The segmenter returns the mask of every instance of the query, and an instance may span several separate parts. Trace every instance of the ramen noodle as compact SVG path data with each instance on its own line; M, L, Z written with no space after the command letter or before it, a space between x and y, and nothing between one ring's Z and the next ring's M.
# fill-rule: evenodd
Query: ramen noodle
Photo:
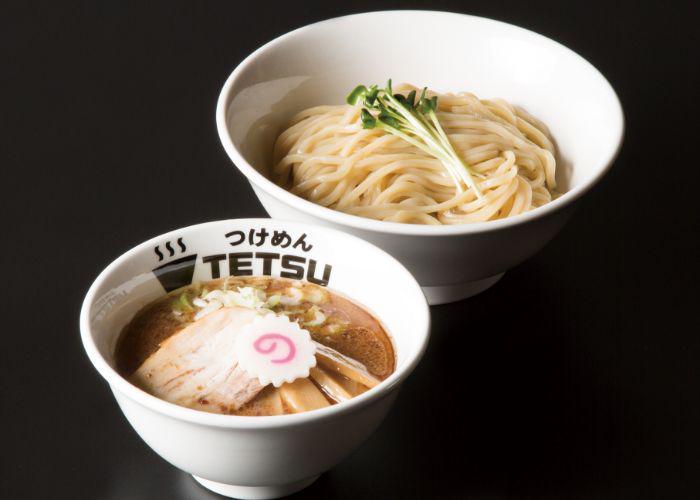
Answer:
M293 193L317 204L350 214L386 221L420 224L461 224L505 218L526 212L548 203L555 195L555 148L545 125L522 109L500 99L481 100L471 93L439 94L428 91L427 96L438 96L436 116L456 153L467 164L480 193L465 185L456 185L441 160L399 137L379 128L363 128L360 105L326 105L309 108L294 116L287 129L280 134L275 144L272 175L275 182ZM406 95L417 88L405 84L394 88L394 92Z

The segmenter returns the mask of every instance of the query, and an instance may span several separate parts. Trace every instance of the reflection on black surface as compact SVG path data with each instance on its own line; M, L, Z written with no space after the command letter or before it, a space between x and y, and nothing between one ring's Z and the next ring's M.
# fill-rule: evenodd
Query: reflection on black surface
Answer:
M171 498L177 499L200 500L208 500L225 498L208 490L194 480L191 475L184 473L179 473L177 480L177 494Z

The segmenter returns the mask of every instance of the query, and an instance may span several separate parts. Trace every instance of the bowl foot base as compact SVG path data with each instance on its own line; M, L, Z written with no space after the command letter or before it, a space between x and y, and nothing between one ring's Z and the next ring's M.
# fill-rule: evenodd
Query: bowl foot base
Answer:
M500 274L488 277L483 279L470 282L453 285L439 286L424 286L422 289L430 305L436 305L454 302L474 296L484 291L494 285L505 273Z
M297 482L283 485L261 486L243 486L221 483L209 480L193 475L193 478L199 483L206 488L225 497L249 500L275 499L295 493L312 484L319 476L314 477Z

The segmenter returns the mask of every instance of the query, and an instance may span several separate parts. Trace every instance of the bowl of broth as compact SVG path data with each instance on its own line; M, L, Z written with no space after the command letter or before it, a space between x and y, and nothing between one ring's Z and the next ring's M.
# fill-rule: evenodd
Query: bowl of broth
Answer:
M109 385L121 410L134 429L155 452L214 492L237 498L277 498L303 488L354 450L378 426L390 408L399 387L420 360L429 336L429 309L420 287L410 273L390 255L357 237L323 227L269 219L234 219L195 225L158 236L130 250L110 264L93 283L83 303L80 320L82 341L90 360Z
M305 26L272 40L242 61L224 84L215 115L221 142L236 168L247 178L260 201L271 216L319 224L355 234L394 255L417 278L431 304L450 302L478 294L496 283L504 272L535 254L563 227L583 196L602 178L614 161L622 141L624 122L620 101L607 79L581 56L549 38L503 22L462 14L426 11L386 11L347 16Z

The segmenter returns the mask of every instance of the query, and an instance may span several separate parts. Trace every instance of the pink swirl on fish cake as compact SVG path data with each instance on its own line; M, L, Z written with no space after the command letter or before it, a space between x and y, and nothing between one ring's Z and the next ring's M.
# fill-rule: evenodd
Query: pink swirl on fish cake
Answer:
M288 352L286 356L281 358L270 359L270 362L277 364L283 364L292 361L296 355L296 347L293 341L285 335L278 333L267 333L262 335L254 342L253 347L258 353L265 354L271 354L277 350L277 340L281 341L286 344Z

